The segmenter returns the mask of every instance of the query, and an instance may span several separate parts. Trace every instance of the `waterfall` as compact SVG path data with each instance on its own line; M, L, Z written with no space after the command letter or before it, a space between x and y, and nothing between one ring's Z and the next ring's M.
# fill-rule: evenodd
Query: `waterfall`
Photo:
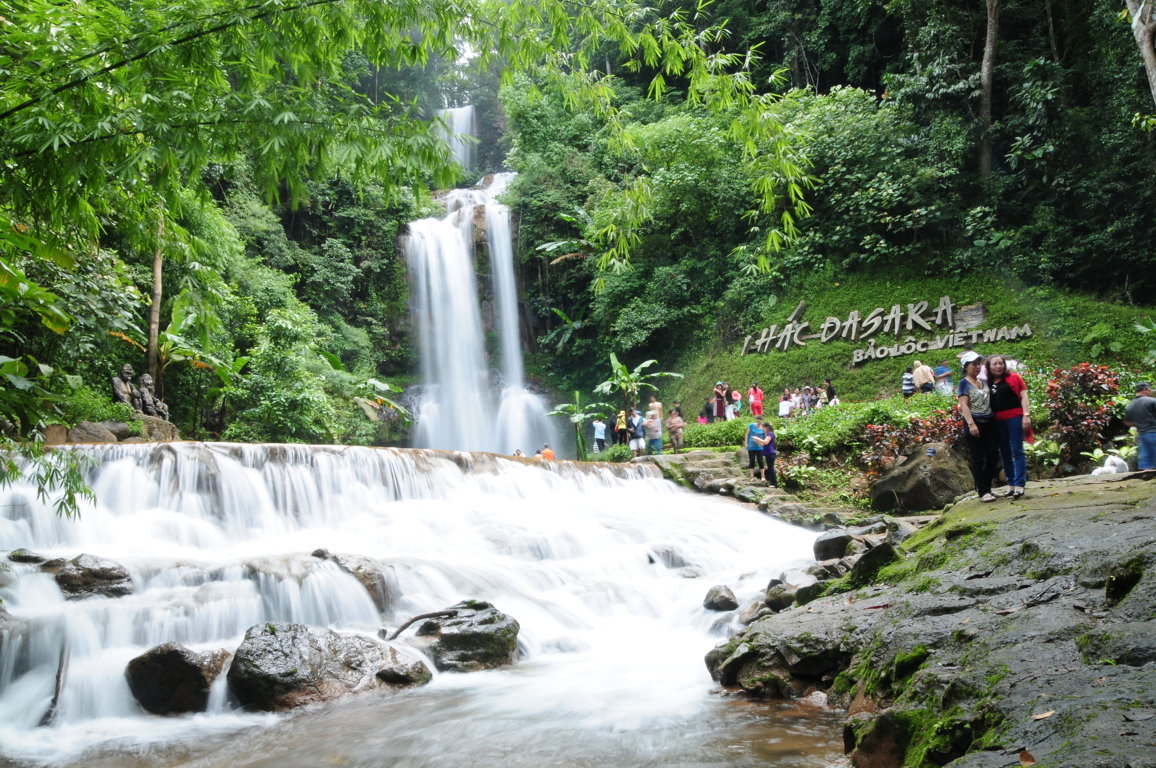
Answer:
M451 149L455 161L467 172L474 169L474 144L470 139L477 135L476 126L475 110L473 106L465 106L438 110L438 117L442 119L445 125L444 137Z
M735 625L734 615L705 611L702 598L712 585L726 583L745 604L758 599L770 578L808 561L813 535L726 501L691 494L661 479L653 466L545 462L463 452L326 446L206 444L188 443L75 447L96 460L87 478L97 497L76 520L59 519L34 487L18 483L0 491L0 553L21 547L49 559L89 554L121 563L131 576L132 595L66 600L52 575L35 564L10 562L0 580L0 661L0 759L49 766L262 765L276 753L278 765L427 765L497 761L510 765L585 765L580 756L600 743L598 764L756 764L719 742L721 723L742 743L753 718L713 695L702 655ZM312 710L308 717L243 712L220 680L204 714L164 718L143 714L127 688L126 662L159 643L180 642L196 651L235 650L247 628L264 622L290 621L368 634L469 598L489 601L521 622L520 659L511 669L481 673L436 675L431 685L401 693L368 693ZM392 576L390 604L382 610L356 578L313 553L317 549L375 559ZM38 726L52 700L63 646L68 648L63 688L53 724ZM679 754L711 755L702 763L680 759ZM768 764L821 766L815 761Z
M411 222L406 247L423 378L423 384L415 415L414 444L419 447L473 450L508 453L520 448L529 455L546 442L558 448L557 432L547 417L544 403L524 387L509 209L495 200L513 175L495 173L484 187L450 192L446 198L448 214L444 219L429 218ZM474 240L479 217L485 224L495 307L495 321L501 364L501 382L492 384L485 346L485 334L474 260Z

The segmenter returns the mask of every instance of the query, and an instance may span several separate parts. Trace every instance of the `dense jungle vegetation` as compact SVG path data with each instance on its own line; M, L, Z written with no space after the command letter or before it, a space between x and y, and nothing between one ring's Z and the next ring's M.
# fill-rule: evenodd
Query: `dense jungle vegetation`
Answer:
M409 329L406 267L397 242L407 222L439 211L434 191L504 168L518 172L507 198L517 213L517 245L532 375L547 388L588 391L605 378L610 351L631 366L652 358L688 376L663 392L689 403L703 398L716 377L775 388L833 377L845 397L869 399L896 387L895 362L850 367L850 344L814 345L770 355L739 355L746 335L783 322L801 299L816 318L915 301L983 302L1001 324L1033 323L1034 337L1009 352L1066 364L1090 359L1133 368L1149 362L1156 282L1152 247L1156 206L1155 59L1151 11L1102 0L871 3L860 0L724 0L715 4L598 2L576 6L550 0L502 2L263 2L240 7L222 0L156 0L60 5L0 2L0 407L10 436L28 436L42 423L113 418L109 379L124 362L151 373L186 438L367 443L404 439L368 421L353 399L414 380L416 350ZM437 108L474 104L481 128L477 168L457 168L440 138Z

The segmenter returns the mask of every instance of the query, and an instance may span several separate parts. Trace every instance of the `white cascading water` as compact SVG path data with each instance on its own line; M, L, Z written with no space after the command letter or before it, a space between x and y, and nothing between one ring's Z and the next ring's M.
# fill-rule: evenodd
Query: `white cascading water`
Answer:
M701 602L711 585L728 584L744 605L759 597L769 578L808 561L813 535L739 505L682 491L647 467L524 461L488 455L403 449L181 443L75 448L97 460L88 477L98 499L75 520L58 518L30 485L0 490L0 551L22 548L53 559L88 553L127 567L135 590L126 597L65 600L54 579L36 565L11 563L0 575L0 597L11 618L0 621L0 759L41 766L200 766L430 766L447 764L529 766L730 765L827 766L838 752L836 727L814 732L817 713L783 717L774 731L765 730L766 711L714 695L702 656L736 624L733 614L710 613ZM221 675L207 713L172 717L145 715L131 696L124 675L126 662L159 643L178 642L198 651L236 648L249 626L285 620L368 634L465 599L487 600L519 621L521 657L511 669L435 676L432 684L403 692L375 691L284 715L246 713L236 706ZM382 616L360 581L310 553L319 548L377 559L396 577L394 604ZM68 647L63 689L52 725L38 725L52 703L63 645ZM659 552L677 553L700 577L661 563Z
M450 192L445 199L448 215L443 219L429 218L411 222L406 246L423 379L415 416L414 445L419 447L484 451L509 454L519 448L529 456L546 443L559 449L556 429L546 416L546 405L524 387L509 209L496 201L513 174L494 174L484 187ZM491 382L474 259L474 233L480 213L484 215L495 307L495 323L501 358L501 383L496 388Z
M464 106L438 110L438 117L444 122L445 128L442 135L450 147L455 161L467 172L473 170L474 164L474 144L471 138L477 135L475 111L474 106Z

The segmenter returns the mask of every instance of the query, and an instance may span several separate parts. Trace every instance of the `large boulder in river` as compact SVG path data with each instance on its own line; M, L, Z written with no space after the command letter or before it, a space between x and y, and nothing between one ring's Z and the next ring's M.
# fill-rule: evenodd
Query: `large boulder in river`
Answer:
M126 676L131 692L144 709L151 713L163 715L206 711L211 685L222 671L230 653L224 650L201 654L193 651L178 643L167 643L156 647L131 660L126 667Z
M50 561L44 564L43 568L55 572L55 579L67 599L80 599L98 595L109 597L117 597L132 594L133 586L128 572L121 564L85 553L55 567L59 561Z
M517 635L521 627L515 619L499 611L487 602L469 600L457 604L444 611L447 615L426 619L417 630L418 641L423 644L439 670L464 672L501 667L512 663L517 649Z
M974 489L965 452L939 442L925 446L921 446L906 461L890 470L870 486L870 503L873 510L880 511L913 512L939 509L953 502L955 498Z
M421 659L411 651L374 638L356 634L341 634L332 630L291 623L267 623L249 628L237 650L227 676L230 689L244 706L264 710L280 710L344 696L384 685L401 686L423 684L431 680L432 674Z

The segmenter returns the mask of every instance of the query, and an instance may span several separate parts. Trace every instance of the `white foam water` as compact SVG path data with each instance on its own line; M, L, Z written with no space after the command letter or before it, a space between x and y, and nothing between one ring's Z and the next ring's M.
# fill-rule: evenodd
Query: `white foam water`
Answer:
M489 454L395 449L183 443L75 448L97 457L89 478L98 502L84 507L78 520L59 519L32 488L18 484L0 492L0 550L23 548L53 559L88 553L126 566L135 590L128 597L69 600L38 566L12 563L0 589L10 620L0 636L0 757L42 765L429 765L502 761L511 765L826 765L828 757L771 749L790 727L751 745L754 717L715 696L702 656L736 624L732 614L711 613L701 603L711 585L728 584L744 605L758 598L770 577L807 561L814 536L737 504L686 492L661 479L653 466L524 461ZM510 669L474 674L441 674L420 690L363 694L298 713L274 715L243 712L229 695L222 674L206 713L174 717L145 715L132 697L124 677L126 662L157 644L176 641L196 650L235 649L250 625L285 620L368 634L465 599L487 600L520 622L520 659ZM382 615L361 583L330 561L310 556L316 548L375 558L396 577L396 600ZM52 725L39 725L51 705L63 647L69 649L63 687ZM681 557L688 568L669 568L662 555Z

